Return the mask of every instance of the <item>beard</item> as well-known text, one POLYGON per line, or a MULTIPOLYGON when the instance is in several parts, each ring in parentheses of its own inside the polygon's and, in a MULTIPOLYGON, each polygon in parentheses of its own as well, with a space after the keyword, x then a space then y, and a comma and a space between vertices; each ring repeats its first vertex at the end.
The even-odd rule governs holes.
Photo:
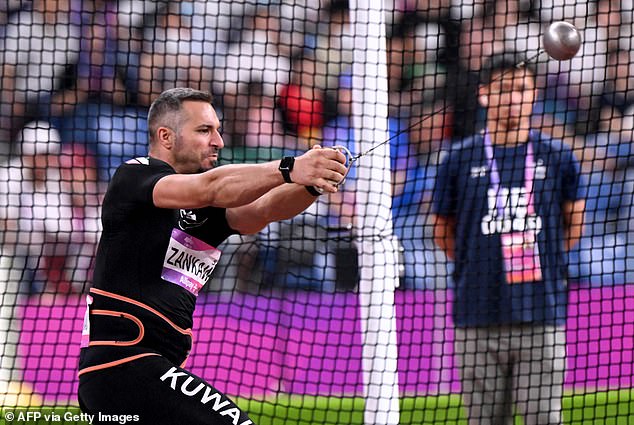
POLYGON ((216 167, 218 162, 217 160, 213 160, 211 161, 210 162, 210 166, 208 167, 204 167, 202 165, 196 173, 198 174, 203 173, 212 169, 216 167))
POLYGON ((216 167, 218 163, 218 159, 210 159, 214 155, 219 156, 220 150, 216 148, 212 148, 202 154, 199 162, 201 165, 199 169, 198 174, 212 169, 216 167), (210 166, 204 166, 202 165, 209 161, 210 166))
POLYGON ((214 146, 207 148, 201 152, 187 147, 187 145, 183 143, 181 137, 177 136, 175 144, 175 150, 174 154, 176 163, 181 165, 183 172, 187 174, 201 173, 212 169, 217 166, 220 149, 214 146), (215 154, 216 158, 212 158, 215 154))

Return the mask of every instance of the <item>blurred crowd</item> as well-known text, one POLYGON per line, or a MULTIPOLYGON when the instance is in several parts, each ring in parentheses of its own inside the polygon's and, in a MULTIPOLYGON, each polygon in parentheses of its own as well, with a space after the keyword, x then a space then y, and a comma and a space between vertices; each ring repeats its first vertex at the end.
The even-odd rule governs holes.
MULTIPOLYGON (((146 110, 159 92, 177 85, 212 91, 222 121, 225 143, 223 162, 272 160, 318 143, 326 146, 343 145, 355 151, 353 90, 360 79, 354 76, 355 45, 354 16, 346 0, 184 0, 180 1, 132 0, 7 0, 0 5, 0 148, 8 195, 2 198, 0 224, 4 258, 23 258, 22 265, 2 266, 5 274, 20 269, 20 277, 32 291, 42 291, 53 283, 55 290, 83 291, 99 233, 98 208, 105 184, 121 161, 147 153, 146 110), (46 223, 53 217, 61 217, 54 226, 46 223), (33 235, 21 242, 19 232, 33 235), (42 200, 30 194, 46 193, 42 200), (32 205, 46 207, 43 213, 32 205)), ((570 278, 593 284, 621 284, 634 278, 634 240, 630 235, 634 187, 631 158, 634 123, 633 5, 631 0, 386 0, 388 115, 393 193, 392 215, 401 250, 401 285, 408 288, 432 288, 446 286, 449 262, 433 245, 428 210, 437 164, 446 146, 479 130, 486 112, 477 103, 478 74, 485 58, 505 48, 522 51, 539 65, 539 98, 534 111, 535 125, 572 145, 590 179, 587 230, 582 242, 571 255, 570 278), (540 53, 540 36, 550 22, 565 19, 582 31, 583 47, 571 61, 557 62, 540 53)), ((250 289, 258 285, 277 285, 334 291, 353 288, 358 280, 353 232, 356 182, 354 169, 340 193, 320 200, 297 220, 271 226, 259 236, 228 244, 213 287, 250 289)))

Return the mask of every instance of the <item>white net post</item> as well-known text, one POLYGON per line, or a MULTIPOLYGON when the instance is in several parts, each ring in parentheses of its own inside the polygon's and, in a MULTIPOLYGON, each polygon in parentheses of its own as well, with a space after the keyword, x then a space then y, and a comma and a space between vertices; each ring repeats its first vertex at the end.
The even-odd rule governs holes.
MULTIPOLYGON (((399 397, 397 367, 397 343, 394 295, 397 284, 397 252, 391 216, 391 181, 389 144, 386 143, 360 159, 357 171, 357 187, 355 232, 358 242, 360 273, 359 293, 361 324, 362 329, 365 409, 364 420, 366 424, 399 424, 399 397)), ((382 1, 352 0, 350 4, 350 14, 355 43, 353 70, 353 113, 357 152, 363 152, 376 144, 388 139, 388 100, 386 40, 385 18, 382 1)))

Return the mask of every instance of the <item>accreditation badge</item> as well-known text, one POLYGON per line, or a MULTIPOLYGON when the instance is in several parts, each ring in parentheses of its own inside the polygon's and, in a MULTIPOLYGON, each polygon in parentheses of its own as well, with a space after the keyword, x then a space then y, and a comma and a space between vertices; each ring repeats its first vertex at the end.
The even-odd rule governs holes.
POLYGON ((501 234, 502 255, 507 283, 513 284, 538 281, 542 280, 542 275, 539 251, 539 247, 535 230, 528 230, 523 232, 519 232, 505 233, 501 234))

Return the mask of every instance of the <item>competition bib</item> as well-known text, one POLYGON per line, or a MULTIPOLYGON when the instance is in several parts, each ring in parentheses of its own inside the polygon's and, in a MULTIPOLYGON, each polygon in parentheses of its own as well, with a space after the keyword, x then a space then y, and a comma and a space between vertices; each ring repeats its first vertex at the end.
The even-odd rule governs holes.
POLYGON ((210 278, 213 271, 221 255, 221 251, 190 235, 176 228, 173 228, 165 259, 161 277, 166 281, 180 286, 197 296, 200 290, 210 278))
POLYGON ((523 232, 505 233, 501 235, 502 254, 507 283, 511 284, 538 281, 542 279, 539 251, 536 235, 534 230, 528 230, 523 232))

